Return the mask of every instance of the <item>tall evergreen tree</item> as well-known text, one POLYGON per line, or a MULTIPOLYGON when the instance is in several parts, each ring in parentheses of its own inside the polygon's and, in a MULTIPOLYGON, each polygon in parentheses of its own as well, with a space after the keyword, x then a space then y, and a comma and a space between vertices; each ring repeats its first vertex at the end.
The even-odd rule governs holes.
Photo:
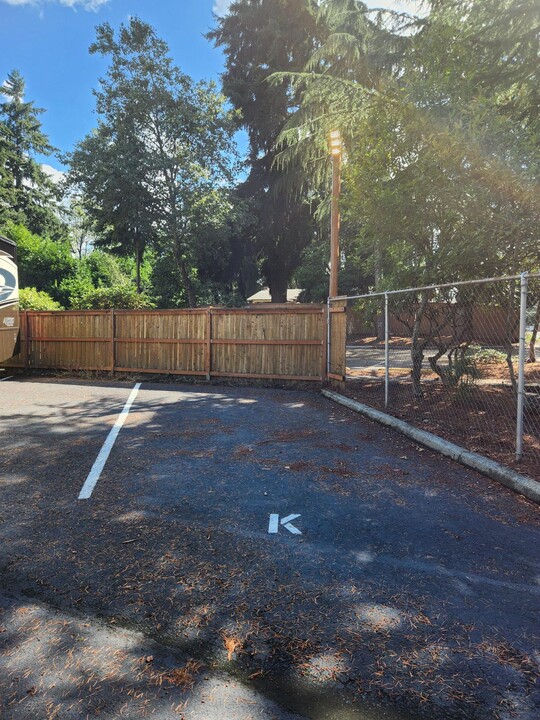
POLYGON ((0 227, 5 225, 8 220, 12 219, 15 200, 15 196, 14 179, 8 164, 10 152, 9 145, 7 139, 8 133, 4 123, 0 121, 0 227))
MULTIPOLYGON (((246 228, 246 239, 255 244, 262 262, 262 272, 269 286, 273 302, 285 302, 288 283, 301 258, 302 252, 316 233, 307 197, 291 196, 283 180, 283 173, 276 165, 276 141, 290 115, 298 105, 299 97, 286 79, 272 84, 268 80, 273 73, 299 71, 304 67, 316 44, 317 32, 315 13, 317 2, 309 0, 238 0, 231 5, 228 15, 218 20, 218 26, 207 36, 223 49, 226 56, 226 67, 223 77, 223 91, 241 115, 240 125, 246 130, 249 140, 248 177, 239 190, 242 197, 251 199, 254 204, 254 222, 246 228)), ((294 172, 294 167, 289 167, 288 172, 294 172)))
POLYGON ((473 3, 466 0, 429 0, 431 11, 426 30, 427 39, 444 42, 445 52, 434 52, 428 67, 432 70, 437 69, 444 70, 450 78, 454 80, 452 91, 453 98, 466 96, 467 92, 492 96, 496 93, 498 109, 531 128, 538 134, 540 130, 540 3, 536 0, 477 0, 473 3), (467 62, 466 74, 462 71, 467 62))
POLYGON ((537 242, 538 193, 534 181, 538 177, 534 135, 538 104, 531 101, 537 86, 539 9, 534 0, 479 0, 473 3, 462 0, 431 0, 432 13, 425 18, 410 18, 401 14, 372 12, 359 0, 327 0, 319 4, 319 26, 325 37, 302 72, 290 76, 300 95, 299 107, 281 135, 281 164, 301 163, 311 184, 325 175, 325 147, 328 130, 338 126, 344 136, 347 159, 344 176, 345 233, 353 220, 361 246, 369 249, 368 269, 384 286, 429 283, 464 276, 516 272, 522 267, 535 267, 534 254, 537 242))
POLYGON ((24 223, 33 233, 55 235, 62 234, 61 224, 55 212, 58 199, 58 190, 36 160, 35 155, 51 155, 54 150, 42 129, 39 117, 45 110, 35 107, 33 101, 25 101, 25 82, 22 76, 17 70, 13 70, 0 88, 0 92, 6 99, 0 106, 0 132, 2 136, 0 142, 4 148, 2 167, 3 176, 11 178, 13 185, 10 202, 11 215, 14 220, 24 223))

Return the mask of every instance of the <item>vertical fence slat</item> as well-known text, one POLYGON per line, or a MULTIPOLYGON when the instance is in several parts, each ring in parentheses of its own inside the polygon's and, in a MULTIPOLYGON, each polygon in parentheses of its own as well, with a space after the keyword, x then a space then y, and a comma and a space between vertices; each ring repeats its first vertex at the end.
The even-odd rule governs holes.
POLYGON ((25 312, 25 349, 23 362, 25 368, 28 368, 30 364, 30 352, 31 350, 30 345, 31 341, 30 316, 28 309, 25 312))
POLYGON ((110 369, 113 374, 115 366, 116 344, 115 312, 112 308, 110 317, 111 333, 110 362, 111 367, 110 369))
POLYGON ((33 336, 36 335, 36 323, 37 319, 29 310, 27 313, 28 320, 27 333, 27 367, 31 367, 34 363, 34 358, 35 350, 33 346, 34 345, 33 336))
POLYGON ((324 381, 327 379, 328 367, 328 360, 327 356, 328 348, 328 307, 324 307, 321 312, 322 316, 321 327, 321 336, 322 340, 321 355, 321 380, 324 381))
POLYGON ((205 357, 205 368, 207 380, 209 381, 211 376, 212 364, 212 315, 211 308, 208 308, 206 316, 206 334, 205 357))

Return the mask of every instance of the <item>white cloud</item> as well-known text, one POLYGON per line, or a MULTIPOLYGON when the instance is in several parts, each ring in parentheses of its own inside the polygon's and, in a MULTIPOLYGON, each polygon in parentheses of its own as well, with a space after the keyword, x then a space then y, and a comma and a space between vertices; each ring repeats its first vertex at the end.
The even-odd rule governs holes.
POLYGON ((47 164, 42 164, 41 167, 44 172, 54 183, 58 183, 64 179, 65 173, 47 164))
POLYGON ((366 3, 368 7, 378 9, 387 9, 399 12, 405 12, 411 14, 416 14, 421 12, 422 0, 368 0, 366 3))
POLYGON ((13 6, 18 6, 31 5, 40 7, 49 2, 56 2, 63 6, 75 9, 80 7, 84 9, 84 10, 96 12, 104 5, 110 1, 108 0, 0 0, 0 2, 3 2, 13 6))
POLYGON ((230 5, 233 0, 215 0, 213 7, 213 12, 217 15, 221 17, 227 14, 230 5))

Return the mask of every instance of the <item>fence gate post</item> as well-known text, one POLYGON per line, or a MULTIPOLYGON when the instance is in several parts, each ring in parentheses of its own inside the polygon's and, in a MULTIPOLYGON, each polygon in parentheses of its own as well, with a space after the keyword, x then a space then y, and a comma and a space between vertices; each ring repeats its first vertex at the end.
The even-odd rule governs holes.
POLYGON ((329 335, 328 360, 328 369, 327 378, 339 389, 343 389, 346 376, 346 346, 347 330, 346 326, 347 318, 346 314, 347 306, 347 300, 337 300, 333 305, 329 303, 328 321, 329 335))
POLYGON ((518 388, 517 405, 516 438, 516 460, 520 460, 523 455, 523 427, 525 396, 525 365, 526 343, 526 322, 528 287, 528 273, 526 272, 521 274, 521 279, 519 340, 518 388))
POLYGON ((330 308, 331 310, 330 296, 327 301, 326 329, 326 378, 328 381, 328 376, 331 371, 331 321, 330 308))

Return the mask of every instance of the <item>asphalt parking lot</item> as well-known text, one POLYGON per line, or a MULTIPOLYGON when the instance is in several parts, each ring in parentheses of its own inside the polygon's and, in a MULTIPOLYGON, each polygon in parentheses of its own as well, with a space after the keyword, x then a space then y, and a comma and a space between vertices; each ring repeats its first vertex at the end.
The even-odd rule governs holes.
POLYGON ((0 718, 158 717, 163 718, 290 718, 289 712, 311 718, 449 718, 537 720, 540 715, 540 645, 538 615, 540 604, 540 510, 536 505, 502 487, 352 413, 313 392, 214 386, 143 384, 133 393, 134 383, 28 378, 0 383, 0 646, 0 718), (106 656, 119 652, 123 662, 73 661, 78 641, 89 644, 101 632, 106 656), (204 683, 223 689, 229 681, 237 690, 234 713, 204 698, 204 683), (135 633, 133 656, 129 661, 124 634, 135 633), (189 680, 172 682, 179 667, 192 671, 189 680), (123 409, 123 426, 106 442, 123 409), (57 628, 69 628, 69 644, 57 628), (51 680, 50 667, 58 669, 57 681, 51 680))

